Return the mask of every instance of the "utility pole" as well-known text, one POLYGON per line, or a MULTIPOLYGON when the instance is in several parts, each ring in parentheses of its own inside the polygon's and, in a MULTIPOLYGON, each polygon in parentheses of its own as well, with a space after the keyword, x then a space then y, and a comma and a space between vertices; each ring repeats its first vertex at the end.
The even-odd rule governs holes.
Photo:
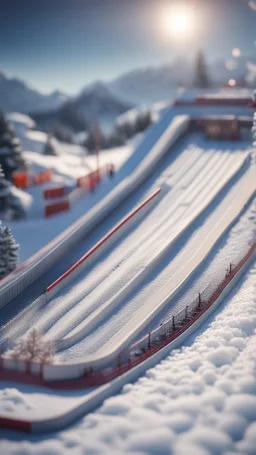
POLYGON ((96 124, 95 133, 95 142, 96 160, 96 167, 97 183, 99 183, 100 177, 99 164, 100 146, 100 129, 98 121, 96 124))

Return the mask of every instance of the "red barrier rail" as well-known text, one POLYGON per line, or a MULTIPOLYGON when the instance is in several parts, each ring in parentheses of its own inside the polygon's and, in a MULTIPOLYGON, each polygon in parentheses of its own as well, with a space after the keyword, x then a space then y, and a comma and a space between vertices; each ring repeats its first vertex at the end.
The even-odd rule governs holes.
POLYGON ((17 171, 13 173, 13 182, 16 187, 21 188, 28 188, 32 185, 30 184, 38 185, 52 180, 52 171, 49 169, 42 172, 32 175, 31 175, 26 171, 17 171))
POLYGON ((112 164, 108 164, 103 166, 98 169, 78 178, 77 181, 77 187, 81 188, 87 188, 91 190, 93 190, 103 176, 107 174, 111 177, 114 173, 114 165, 112 164))
POLYGON ((111 237, 126 223, 138 212, 154 198, 161 192, 161 188, 158 188, 155 192, 136 208, 131 212, 117 225, 107 234, 93 247, 84 255, 67 271, 61 276, 53 283, 47 287, 47 293, 63 280, 71 273, 77 268, 85 261, 101 246, 111 237))
POLYGON ((176 100, 173 102, 173 106, 178 107, 182 107, 205 106, 242 106, 250 108, 255 107, 252 102, 251 99, 247 98, 233 98, 235 99, 229 98, 212 98, 196 97, 195 99, 191 100, 176 100))
POLYGON ((64 201, 56 202, 56 203, 48 205, 45 206, 45 216, 48 217, 54 214, 61 212, 66 211, 70 209, 70 205, 68 200, 66 200, 64 201))
POLYGON ((61 197, 65 195, 65 187, 63 186, 59 186, 57 187, 51 188, 44 190, 44 191, 43 195, 44 199, 53 199, 59 197, 61 197))
POLYGON ((30 178, 28 172, 24 171, 15 171, 17 172, 13 172, 12 176, 14 185, 18 188, 28 188, 30 185, 30 178))
POLYGON ((52 171, 49 169, 34 175, 33 178, 33 182, 36 186, 37 185, 48 182, 52 180, 52 171))
POLYGON ((228 98, 222 97, 224 98, 218 97, 211 97, 197 96, 195 99, 196 104, 204 105, 208 106, 209 105, 232 106, 246 106, 248 107, 251 102, 251 98, 228 98))

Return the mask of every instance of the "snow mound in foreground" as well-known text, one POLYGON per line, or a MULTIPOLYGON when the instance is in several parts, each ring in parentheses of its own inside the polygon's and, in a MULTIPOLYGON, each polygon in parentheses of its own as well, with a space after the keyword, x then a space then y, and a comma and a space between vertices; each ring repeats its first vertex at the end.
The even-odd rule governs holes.
MULTIPOLYGON (((97 413, 91 414, 69 430, 46 438, 35 437, 29 441, 20 442, 2 441, 4 453, 26 454, 45 453, 63 454, 67 449, 72 447, 72 454, 124 454, 175 455, 246 454, 255 455, 256 439, 256 271, 256 263, 239 286, 235 289, 218 315, 214 315, 208 327, 189 340, 188 345, 174 351, 162 362, 147 372, 145 376, 133 385, 129 384, 124 387, 122 394, 108 399, 97 413)), ((11 390, 8 394, 12 403, 21 398, 11 390)))

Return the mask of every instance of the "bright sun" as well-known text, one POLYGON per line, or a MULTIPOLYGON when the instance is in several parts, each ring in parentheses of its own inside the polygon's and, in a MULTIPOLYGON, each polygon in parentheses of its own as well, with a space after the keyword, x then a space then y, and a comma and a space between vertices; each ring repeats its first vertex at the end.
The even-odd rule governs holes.
POLYGON ((178 39, 184 39, 188 37, 192 33, 194 25, 194 17, 192 11, 187 7, 173 7, 167 12, 163 16, 163 25, 166 33, 173 38, 178 39))

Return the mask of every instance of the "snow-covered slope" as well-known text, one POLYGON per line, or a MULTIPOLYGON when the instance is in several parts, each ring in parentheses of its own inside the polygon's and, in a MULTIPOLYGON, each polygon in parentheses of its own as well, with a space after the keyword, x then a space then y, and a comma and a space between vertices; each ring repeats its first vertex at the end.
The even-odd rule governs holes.
POLYGON ((49 94, 44 94, 33 88, 24 82, 16 78, 10 78, 0 71, 0 110, 7 112, 18 111, 16 112, 27 113, 33 111, 39 111, 58 108, 65 101, 69 98, 64 94, 58 91, 53 92, 49 94))

